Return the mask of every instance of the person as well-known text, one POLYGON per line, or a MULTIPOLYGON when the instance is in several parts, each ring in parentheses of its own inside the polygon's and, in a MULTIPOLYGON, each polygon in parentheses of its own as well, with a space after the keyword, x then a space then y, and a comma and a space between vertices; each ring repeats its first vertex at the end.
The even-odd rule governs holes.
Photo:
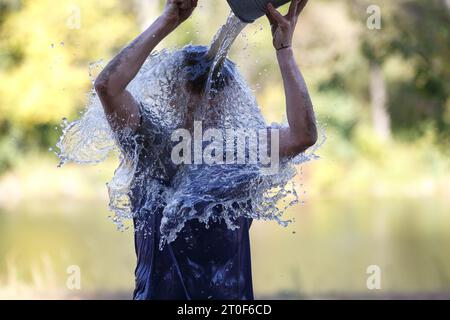
MULTIPOLYGON (((164 203, 156 201, 148 202, 149 197, 159 197, 157 192, 148 193, 140 186, 133 189, 130 196, 134 212, 141 212, 135 215, 135 245, 137 256, 135 299, 174 299, 178 300, 191 299, 253 299, 249 233, 251 220, 243 217, 237 219, 238 228, 232 230, 222 221, 216 221, 207 227, 196 220, 189 221, 180 232, 179 237, 159 250, 158 244, 161 239, 160 228, 164 203), (142 222, 146 223, 146 228, 136 228, 142 222), (143 210, 144 203, 153 203, 143 210)), ((146 183, 169 185, 175 174, 177 168, 170 164, 170 149, 165 147, 161 140, 168 139, 163 136, 146 140, 146 135, 153 135, 155 124, 149 122, 140 104, 127 89, 128 84, 134 79, 150 54, 160 42, 191 16, 197 6, 197 0, 168 0, 161 16, 147 29, 118 54, 101 72, 95 82, 95 87, 113 132, 118 133, 128 130, 142 138, 134 140, 134 144, 147 144, 143 149, 151 151, 142 153, 138 170, 145 178, 146 183), (164 164, 160 173, 147 169, 146 161, 154 161, 156 152, 164 164)), ((284 158, 296 156, 315 144, 318 136, 313 106, 304 80, 294 58, 292 47, 293 34, 300 14, 308 1, 304 0, 293 0, 285 17, 270 4, 267 8, 267 16, 271 25, 274 46, 285 89, 288 126, 280 128, 279 156, 284 158)), ((192 95, 198 94, 198 85, 192 89, 192 95)), ((194 55, 200 51, 193 50, 194 55)), ((226 81, 221 85, 227 86, 226 81)))

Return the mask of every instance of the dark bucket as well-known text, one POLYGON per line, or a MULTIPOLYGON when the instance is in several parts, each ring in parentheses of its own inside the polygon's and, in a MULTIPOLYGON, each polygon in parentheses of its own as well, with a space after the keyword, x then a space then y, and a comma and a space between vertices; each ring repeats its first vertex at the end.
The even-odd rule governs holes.
POLYGON ((227 0, 235 15, 244 22, 251 23, 262 16, 266 14, 266 8, 269 3, 273 3, 273 6, 277 8, 291 1, 292 0, 227 0))

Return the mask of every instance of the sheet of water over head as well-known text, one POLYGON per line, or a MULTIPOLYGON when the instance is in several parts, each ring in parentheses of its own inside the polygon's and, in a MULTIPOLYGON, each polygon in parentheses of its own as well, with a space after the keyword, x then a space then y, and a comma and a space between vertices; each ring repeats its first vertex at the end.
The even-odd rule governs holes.
MULTIPOLYGON (((227 152, 234 153, 240 136, 257 132, 267 132, 266 127, 278 128, 278 125, 266 123, 251 90, 233 63, 226 58, 233 41, 246 25, 231 13, 226 24, 220 29, 209 47, 189 46, 179 49, 156 52, 150 55, 134 80, 129 84, 128 89, 140 106, 141 123, 152 123, 151 130, 141 132, 141 137, 126 129, 120 133, 112 131, 97 95, 92 90, 86 109, 81 118, 70 123, 64 123, 63 133, 57 145, 62 165, 67 162, 82 164, 93 164, 103 162, 111 153, 120 155, 120 164, 108 186, 110 201, 109 205, 114 223, 122 230, 129 228, 135 219, 134 230, 146 230, 146 222, 156 212, 155 208, 161 208, 161 246, 175 240, 185 224, 191 220, 199 220, 207 225, 214 222, 224 221, 231 230, 237 228, 237 219, 243 217, 277 222, 284 227, 290 222, 282 217, 286 209, 299 201, 292 179, 296 174, 295 165, 317 158, 314 153, 318 146, 293 159, 281 159, 276 172, 264 173, 264 165, 260 163, 218 163, 214 164, 196 163, 173 165, 170 150, 162 147, 150 149, 142 147, 143 141, 151 136, 159 136, 170 146, 172 132, 196 121, 200 122, 204 130, 214 128, 216 134, 221 133, 223 138, 234 132, 233 143, 224 143, 222 151, 216 143, 215 157, 219 153, 224 157, 227 152), (166 170, 174 169, 167 184, 162 182, 151 173, 166 170), (124 143, 130 143, 132 152, 124 152, 124 143), (146 200, 137 207, 134 198, 139 197, 146 200), (200 82, 201 90, 197 90, 200 82)), ((258 148, 258 144, 244 143, 246 156, 258 148)))

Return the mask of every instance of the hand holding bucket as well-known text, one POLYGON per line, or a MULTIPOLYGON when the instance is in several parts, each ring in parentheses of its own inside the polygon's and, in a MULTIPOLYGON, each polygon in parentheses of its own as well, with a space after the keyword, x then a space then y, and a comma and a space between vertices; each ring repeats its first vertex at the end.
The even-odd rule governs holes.
POLYGON ((275 8, 277 8, 291 1, 289 0, 227 0, 234 13, 238 18, 244 22, 251 23, 257 19, 265 15, 267 6, 270 2, 275 8))

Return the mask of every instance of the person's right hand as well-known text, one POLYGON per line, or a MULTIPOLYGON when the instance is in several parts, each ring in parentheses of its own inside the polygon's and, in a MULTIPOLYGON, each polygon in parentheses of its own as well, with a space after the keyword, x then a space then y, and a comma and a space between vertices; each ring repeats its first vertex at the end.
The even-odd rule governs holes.
POLYGON ((163 13, 163 17, 167 20, 167 23, 174 27, 178 26, 190 17, 193 12, 197 6, 199 0, 167 0, 167 2, 163 13))

